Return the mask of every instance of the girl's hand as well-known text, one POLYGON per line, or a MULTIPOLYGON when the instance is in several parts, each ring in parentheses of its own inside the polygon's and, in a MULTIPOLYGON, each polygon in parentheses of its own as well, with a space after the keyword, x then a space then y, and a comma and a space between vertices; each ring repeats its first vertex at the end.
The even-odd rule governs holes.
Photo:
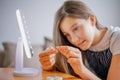
POLYGON ((67 56, 68 61, 67 59, 68 62, 71 66, 76 74, 80 74, 78 73, 80 72, 83 65, 82 56, 80 51, 79 50, 79 49, 73 47, 67 46, 58 46, 57 48, 66 58, 67 56))
POLYGON ((52 68, 55 63, 55 55, 58 51, 52 47, 47 48, 44 52, 43 50, 39 55, 39 60, 41 63, 44 70, 52 70, 52 68))

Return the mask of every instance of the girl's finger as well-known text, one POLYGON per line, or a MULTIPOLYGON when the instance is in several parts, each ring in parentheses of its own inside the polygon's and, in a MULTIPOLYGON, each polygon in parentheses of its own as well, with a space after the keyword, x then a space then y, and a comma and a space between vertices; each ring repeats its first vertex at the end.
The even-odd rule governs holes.
POLYGON ((39 55, 39 57, 43 57, 48 56, 52 54, 56 54, 58 51, 57 50, 53 48, 50 48, 46 50, 41 52, 39 55))
POLYGON ((65 57, 67 54, 68 50, 68 46, 58 46, 56 47, 65 57))
POLYGON ((68 58, 71 57, 78 57, 78 54, 81 55, 79 50, 76 48, 71 47, 67 46, 58 46, 57 48, 62 54, 68 58))
POLYGON ((50 58, 46 56, 46 57, 39 58, 40 61, 49 61, 50 59, 50 58))
POLYGON ((67 61, 68 63, 73 64, 78 64, 78 59, 76 58, 69 58, 67 61))
POLYGON ((66 57, 69 58, 78 58, 80 56, 74 51, 69 51, 66 53, 66 57))

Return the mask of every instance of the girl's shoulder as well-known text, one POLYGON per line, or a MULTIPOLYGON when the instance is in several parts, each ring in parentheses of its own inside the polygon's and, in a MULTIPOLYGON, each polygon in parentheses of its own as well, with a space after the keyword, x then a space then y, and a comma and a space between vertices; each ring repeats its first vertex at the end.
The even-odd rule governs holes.
POLYGON ((120 32, 120 27, 116 26, 118 27, 111 26, 106 28, 109 29, 107 30, 113 33, 116 32, 120 32))
POLYGON ((103 51, 109 48, 113 55, 118 54, 120 53, 120 28, 119 27, 115 27, 112 26, 108 27, 104 27, 108 29, 107 30, 103 38, 97 45, 93 46, 92 46, 88 49, 91 51, 95 51, 100 52, 98 51, 103 51))
POLYGON ((109 27, 105 27, 102 29, 107 29, 106 33, 105 34, 99 43, 95 45, 90 47, 89 50, 94 51, 103 51, 109 48, 110 48, 110 43, 112 38, 116 36, 115 35, 113 36, 114 31, 116 34, 117 29, 115 27, 111 26, 109 27))
POLYGON ((110 40, 110 49, 113 55, 120 54, 120 27, 114 27, 112 26, 107 29, 111 32, 111 35, 112 33, 110 40))

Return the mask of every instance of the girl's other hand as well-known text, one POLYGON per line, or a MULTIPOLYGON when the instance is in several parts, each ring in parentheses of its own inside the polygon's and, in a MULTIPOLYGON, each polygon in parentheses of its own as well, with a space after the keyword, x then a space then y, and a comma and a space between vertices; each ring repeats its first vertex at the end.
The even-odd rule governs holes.
POLYGON ((80 50, 76 48, 68 46, 57 46, 57 48, 61 53, 62 54, 69 60, 67 60, 68 62, 71 66, 77 75, 78 73, 79 75, 79 70, 80 72, 83 65, 82 56, 80 50))
POLYGON ((52 68, 55 63, 55 55, 58 51, 52 47, 48 47, 45 51, 40 52, 39 56, 39 60, 41 63, 44 70, 52 70, 54 68, 52 68))

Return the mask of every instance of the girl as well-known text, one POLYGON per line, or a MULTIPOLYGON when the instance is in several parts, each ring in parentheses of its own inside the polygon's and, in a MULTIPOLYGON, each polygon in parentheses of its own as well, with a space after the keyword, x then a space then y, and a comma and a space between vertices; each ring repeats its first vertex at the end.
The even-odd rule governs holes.
POLYGON ((120 38, 120 29, 115 27, 108 27, 101 25, 98 21, 96 17, 90 9, 82 2, 73 0, 74 1, 69 0, 64 3, 61 8, 57 11, 55 19, 54 30, 54 43, 57 49, 51 47, 46 50, 41 52, 39 56, 40 57, 40 61, 42 65, 44 70, 53 70, 53 68, 62 72, 64 72, 81 78, 84 80, 101 80, 99 79, 106 80, 120 80, 120 42, 119 44, 120 38))

